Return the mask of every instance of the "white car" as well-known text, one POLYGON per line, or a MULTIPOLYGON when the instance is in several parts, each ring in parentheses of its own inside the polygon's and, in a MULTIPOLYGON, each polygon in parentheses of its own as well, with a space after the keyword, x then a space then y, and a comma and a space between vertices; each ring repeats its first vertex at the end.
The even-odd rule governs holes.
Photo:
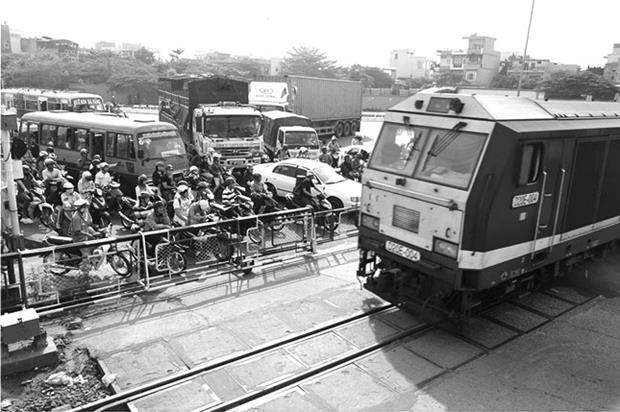
POLYGON ((262 164, 253 167, 253 171, 262 175, 263 181, 269 190, 273 193, 283 197, 293 192, 298 176, 305 176, 308 171, 311 171, 316 178, 317 185, 324 188, 325 193, 328 199, 334 208, 350 207, 359 206, 362 188, 360 183, 347 179, 340 175, 330 166, 315 160, 293 158, 279 162, 262 164))

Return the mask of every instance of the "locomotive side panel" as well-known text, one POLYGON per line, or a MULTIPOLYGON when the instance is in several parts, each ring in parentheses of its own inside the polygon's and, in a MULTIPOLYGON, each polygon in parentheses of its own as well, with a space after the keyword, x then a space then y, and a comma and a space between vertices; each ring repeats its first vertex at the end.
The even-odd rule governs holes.
POLYGON ((603 185, 597 217, 597 221, 602 221, 612 218, 620 213, 620 183, 620 133, 611 138, 609 145, 609 149, 603 181, 603 185))

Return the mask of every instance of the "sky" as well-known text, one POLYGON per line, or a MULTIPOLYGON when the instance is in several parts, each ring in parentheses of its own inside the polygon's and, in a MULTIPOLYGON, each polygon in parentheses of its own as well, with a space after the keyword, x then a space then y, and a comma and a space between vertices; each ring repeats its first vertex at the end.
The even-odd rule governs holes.
MULTIPOLYGON (((415 54, 437 60, 437 49, 466 49, 467 41, 461 38, 475 33, 496 38, 495 49, 502 52, 523 52, 532 0, 383 0, 379 1, 319 0, 305 1, 287 0, 220 0, 177 1, 107 0, 103 1, 45 0, 29 0, 26 5, 19 1, 2 1, 2 18, 11 28, 26 37, 48 36, 76 41, 83 47, 91 47, 98 41, 137 43, 159 50, 163 58, 173 49, 184 49, 183 57, 192 57, 196 51, 215 51, 269 58, 284 57, 294 46, 316 47, 339 65, 348 66, 354 64, 388 67, 390 49, 415 49, 415 54)), ((527 54, 534 58, 549 59, 554 62, 587 66, 603 66, 615 43, 620 43, 620 0, 536 0, 527 54)))

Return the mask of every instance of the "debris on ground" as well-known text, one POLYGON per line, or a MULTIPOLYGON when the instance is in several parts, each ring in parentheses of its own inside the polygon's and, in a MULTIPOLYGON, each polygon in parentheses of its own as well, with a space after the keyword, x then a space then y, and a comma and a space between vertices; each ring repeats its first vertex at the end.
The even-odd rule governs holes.
POLYGON ((74 346, 72 342, 71 331, 60 335, 54 335, 54 341, 58 349, 59 362, 55 365, 44 367, 31 371, 2 377, 2 412, 35 412, 68 410, 110 395, 111 391, 100 381, 103 376, 96 362, 86 349, 74 346))

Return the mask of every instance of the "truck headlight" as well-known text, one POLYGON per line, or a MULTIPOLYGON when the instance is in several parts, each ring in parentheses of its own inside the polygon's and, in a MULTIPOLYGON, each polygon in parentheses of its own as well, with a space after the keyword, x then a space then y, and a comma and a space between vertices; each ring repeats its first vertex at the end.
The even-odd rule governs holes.
POLYGON ((377 231, 379 231, 380 220, 378 217, 374 217, 363 213, 361 215, 361 226, 377 231))
POLYGON ((458 244, 446 241, 442 239, 434 238, 433 245, 433 251, 440 254, 451 258, 456 259, 458 254, 458 244))
POLYGON ((350 201, 353 203, 359 203, 360 201, 360 197, 350 197, 350 201))

